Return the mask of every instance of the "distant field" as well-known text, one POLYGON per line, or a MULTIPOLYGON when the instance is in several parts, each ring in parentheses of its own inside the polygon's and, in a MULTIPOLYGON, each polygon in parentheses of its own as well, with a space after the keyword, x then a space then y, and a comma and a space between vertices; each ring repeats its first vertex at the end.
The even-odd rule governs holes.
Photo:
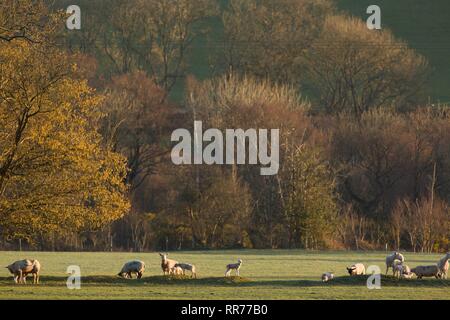
MULTIPOLYGON (((450 280, 416 279, 399 281, 390 277, 383 277, 381 290, 367 290, 365 277, 350 278, 346 273, 346 266, 359 261, 366 265, 379 265, 383 273, 385 252, 309 252, 297 250, 244 250, 238 251, 175 252, 169 256, 180 261, 195 263, 198 269, 199 280, 162 278, 158 253, 57 253, 25 252, 0 252, 0 265, 5 266, 15 260, 26 258, 37 258, 43 266, 40 286, 30 285, 31 276, 26 286, 14 284, 6 268, 0 268, 0 299, 450 299, 450 280), (124 280, 115 276, 120 269, 123 263, 132 259, 141 259, 148 265, 142 280, 124 280), (80 265, 82 274, 82 285, 80 290, 69 290, 66 286, 66 269, 68 265, 80 265), (224 265, 239 259, 243 259, 240 279, 224 280, 224 265), (320 281, 320 274, 326 271, 334 271, 337 277, 334 281, 325 284, 320 281)), ((406 253, 407 264, 412 267, 421 264, 433 264, 439 259, 440 255, 412 254, 406 253)))

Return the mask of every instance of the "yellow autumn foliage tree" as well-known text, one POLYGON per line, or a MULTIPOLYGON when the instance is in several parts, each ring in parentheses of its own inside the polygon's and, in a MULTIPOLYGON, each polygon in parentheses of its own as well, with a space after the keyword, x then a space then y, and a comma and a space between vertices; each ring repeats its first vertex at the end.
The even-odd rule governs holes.
MULTIPOLYGON (((97 127, 102 116, 98 109, 102 99, 77 74, 77 69, 66 53, 45 41, 36 42, 20 37, 0 42, 0 235, 9 238, 25 238, 31 241, 38 235, 79 232, 85 230, 94 230, 123 216, 129 208, 124 181, 127 169, 124 157, 105 148, 97 127)), ((48 34, 38 39, 50 38, 54 35, 48 34)))

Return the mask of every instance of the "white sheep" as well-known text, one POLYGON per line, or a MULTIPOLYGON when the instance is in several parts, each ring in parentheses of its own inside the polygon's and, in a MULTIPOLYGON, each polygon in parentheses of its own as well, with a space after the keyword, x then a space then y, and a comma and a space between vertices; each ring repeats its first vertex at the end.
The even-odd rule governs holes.
POLYGON ((442 258, 441 258, 437 264, 440 271, 441 278, 446 279, 447 279, 447 276, 449 268, 450 252, 449 252, 442 258))
POLYGON ((13 276, 15 283, 21 283, 26 284, 26 276, 31 273, 33 276, 33 284, 39 284, 39 274, 41 269, 41 265, 38 260, 30 260, 26 259, 24 260, 20 260, 15 262, 11 264, 6 267, 13 276))
POLYGON ((143 274, 145 270, 145 264, 144 262, 135 260, 136 261, 132 261, 125 263, 121 270, 118 274, 120 277, 132 279, 132 275, 134 272, 137 276, 137 279, 141 279, 143 274))
POLYGON ((172 268, 171 267, 170 274, 175 275, 183 275, 183 269, 180 267, 176 265, 172 268))
POLYGON ((194 265, 187 263, 178 263, 174 266, 177 267, 178 267, 182 269, 182 274, 185 275, 185 271, 187 270, 191 272, 191 278, 197 278, 196 269, 195 265, 194 265))
POLYGON ((225 277, 226 277, 230 276, 231 272, 231 270, 235 270, 236 274, 236 276, 240 276, 239 271, 243 261, 240 259, 238 259, 238 262, 234 264, 228 264, 226 267, 225 277))
POLYGON ((411 273, 409 266, 408 266, 399 260, 395 260, 393 270, 394 268, 394 276, 395 276, 400 279, 401 278, 405 278, 402 276, 406 275, 410 275, 411 273))
POLYGON ((401 276, 401 278, 406 279, 411 279, 413 275, 413 274, 411 271, 409 274, 403 273, 401 276))
POLYGON ((347 267, 347 270, 350 276, 361 275, 365 275, 365 267, 362 263, 358 263, 351 266, 352 267, 347 267))
POLYGON ((397 261, 401 263, 394 263, 393 269, 394 273, 394 277, 400 278, 400 277, 403 273, 403 266, 401 262, 397 260, 397 261))
POLYGON ((433 276, 438 279, 440 276, 440 271, 437 265, 432 265, 428 266, 418 266, 412 269, 411 270, 412 273, 416 274, 416 275, 418 279, 422 279, 424 277, 433 277, 433 276))
POLYGON ((325 272, 327 273, 323 273, 322 276, 322 280, 323 282, 327 282, 333 279, 334 279, 334 274, 330 272, 325 272))
POLYGON ((167 252, 166 254, 159 253, 159 254, 161 258, 161 267, 164 275, 166 275, 166 273, 170 275, 171 273, 171 271, 178 262, 178 261, 166 258, 168 257, 168 256, 167 252))
POLYGON ((386 276, 390 267, 391 268, 392 268, 394 274, 394 264, 395 260, 398 260, 403 263, 405 260, 404 256, 399 252, 397 252, 397 251, 386 257, 386 276))

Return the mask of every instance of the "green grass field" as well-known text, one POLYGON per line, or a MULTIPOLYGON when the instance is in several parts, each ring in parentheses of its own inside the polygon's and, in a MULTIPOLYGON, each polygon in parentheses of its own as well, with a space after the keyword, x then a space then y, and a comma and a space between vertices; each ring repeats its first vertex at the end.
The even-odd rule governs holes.
MULTIPOLYGON (((29 276, 27 285, 15 285, 6 268, 0 268, 0 299, 238 299, 423 299, 450 299, 450 280, 424 279, 397 280, 391 277, 382 277, 382 288, 378 290, 369 290, 366 286, 366 277, 349 277, 346 273, 346 266, 359 261, 367 265, 379 265, 383 273, 385 252, 314 252, 295 250, 244 250, 238 251, 174 252, 168 256, 176 260, 196 264, 198 272, 199 279, 175 279, 162 276, 158 253, 57 253, 25 252, 0 252, 0 265, 5 266, 18 259, 29 258, 38 259, 42 265, 40 286, 32 285, 29 276), (123 263, 132 259, 142 259, 148 266, 142 280, 126 280, 115 276, 120 269, 123 263), (66 286, 66 270, 68 265, 77 265, 81 267, 82 282, 80 290, 69 290, 66 286), (243 259, 241 278, 224 279, 224 266, 235 261, 239 258, 243 259), (325 270, 335 272, 336 279, 328 283, 322 283, 320 277, 325 270)), ((407 264, 412 267, 421 264, 433 264, 439 259, 439 255, 413 254, 405 254, 407 264)))

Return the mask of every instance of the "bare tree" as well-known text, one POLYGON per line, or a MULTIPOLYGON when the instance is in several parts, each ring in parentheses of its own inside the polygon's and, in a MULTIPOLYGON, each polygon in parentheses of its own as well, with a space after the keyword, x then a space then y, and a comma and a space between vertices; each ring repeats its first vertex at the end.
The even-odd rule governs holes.
POLYGON ((308 81, 321 102, 322 107, 328 112, 333 113, 348 112, 358 117, 367 110, 383 106, 396 108, 404 110, 416 105, 419 100, 427 72, 427 62, 423 57, 408 48, 407 44, 398 40, 387 30, 380 32, 371 32, 361 20, 344 16, 330 16, 326 18, 320 37, 316 38, 307 54, 308 60, 307 66, 309 77, 308 81))
POLYGON ((210 17, 217 14, 215 0, 133 0, 119 3, 117 8, 112 12, 111 23, 102 24, 103 35, 99 40, 99 48, 111 63, 115 73, 127 73, 142 69, 160 86, 167 92, 171 91, 178 80, 185 76, 187 65, 187 54, 196 38, 206 32, 207 28, 204 22, 210 17))

